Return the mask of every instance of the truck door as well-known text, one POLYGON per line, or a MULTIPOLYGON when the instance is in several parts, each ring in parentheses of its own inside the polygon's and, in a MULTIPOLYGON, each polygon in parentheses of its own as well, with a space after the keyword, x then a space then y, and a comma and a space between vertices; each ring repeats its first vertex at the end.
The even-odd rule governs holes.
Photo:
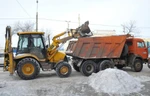
POLYGON ((148 50, 144 42, 145 41, 137 41, 137 51, 136 49, 137 54, 141 56, 143 59, 147 59, 148 57, 148 50))

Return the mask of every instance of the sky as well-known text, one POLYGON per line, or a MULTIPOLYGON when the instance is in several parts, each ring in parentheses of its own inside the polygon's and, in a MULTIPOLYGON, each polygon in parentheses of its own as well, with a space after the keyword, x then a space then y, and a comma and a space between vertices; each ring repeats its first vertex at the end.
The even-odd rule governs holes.
MULTIPOLYGON (((150 38, 150 8, 149 3, 150 5, 150 0, 37 0, 39 1, 38 6, 39 25, 38 26, 39 31, 42 29, 49 29, 51 34, 55 35, 66 30, 68 26, 68 25, 67 21, 71 21, 69 23, 69 28, 76 28, 79 26, 78 21, 78 17, 80 13, 80 24, 83 24, 87 19, 90 23, 89 27, 90 27, 92 31, 97 30, 116 30, 117 35, 118 34, 123 34, 123 28, 120 26, 131 21, 135 21, 136 23, 135 24, 137 28, 140 33, 137 34, 142 37, 150 38)), ((0 7, 0 37, 2 37, 0 41, 0 47, 5 45, 4 44, 4 35, 6 26, 9 25, 13 27, 15 23, 19 21, 23 23, 29 21, 36 22, 36 0, 1 0, 0 7)))

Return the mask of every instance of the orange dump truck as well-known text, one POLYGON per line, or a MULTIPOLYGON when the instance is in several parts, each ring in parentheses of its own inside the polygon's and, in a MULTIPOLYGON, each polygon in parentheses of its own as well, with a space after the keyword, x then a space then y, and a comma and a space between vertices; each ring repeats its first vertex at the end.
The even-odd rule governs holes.
POLYGON ((143 67, 143 63, 147 63, 148 62, 147 57, 148 59, 148 50, 143 40, 144 39, 136 38, 132 37, 134 36, 126 35, 113 35, 115 36, 92 37, 88 37, 80 38, 76 41, 70 41, 66 51, 66 54, 72 57, 72 63, 75 70, 82 73, 83 75, 88 76, 92 74, 93 72, 97 72, 101 70, 103 70, 107 68, 112 68, 115 66, 119 69, 120 69, 127 66, 131 67, 133 71, 139 72, 141 71, 143 67))

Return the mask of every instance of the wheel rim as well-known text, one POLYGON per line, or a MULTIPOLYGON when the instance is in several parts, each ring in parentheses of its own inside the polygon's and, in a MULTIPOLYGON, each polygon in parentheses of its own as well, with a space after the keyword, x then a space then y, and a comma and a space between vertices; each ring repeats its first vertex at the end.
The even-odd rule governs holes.
POLYGON ((90 64, 88 66, 87 64, 86 71, 89 73, 93 72, 94 67, 90 64))
POLYGON ((60 73, 64 75, 68 73, 69 70, 67 66, 63 66, 60 70, 60 73))
POLYGON ((140 64, 139 62, 135 64, 136 69, 140 69, 141 67, 141 62, 140 64))
POLYGON ((34 73, 34 69, 35 70, 33 65, 29 63, 24 65, 23 64, 22 71, 24 75, 30 75, 34 73))

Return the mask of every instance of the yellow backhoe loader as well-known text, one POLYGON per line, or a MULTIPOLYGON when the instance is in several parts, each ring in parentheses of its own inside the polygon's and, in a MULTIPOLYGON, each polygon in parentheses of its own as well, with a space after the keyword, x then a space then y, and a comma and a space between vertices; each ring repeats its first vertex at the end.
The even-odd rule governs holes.
POLYGON ((66 77, 70 76, 72 70, 70 64, 68 64, 66 54, 62 52, 61 52, 57 49, 61 46, 60 45, 73 38, 80 38, 88 36, 91 34, 90 28, 88 27, 89 23, 88 21, 79 27, 75 29, 71 29, 68 31, 63 32, 53 37, 53 41, 52 44, 49 44, 49 47, 46 47, 43 36, 44 34, 44 32, 19 32, 17 33, 19 37, 16 55, 14 57, 11 45, 12 42, 18 42, 16 41, 12 41, 11 38, 12 34, 11 33, 11 27, 9 26, 6 27, 5 41, 5 45, 4 54, 5 52, 4 59, 4 71, 9 71, 10 74, 14 74, 15 71, 21 79, 23 79, 27 80, 36 78, 40 71, 41 68, 43 71, 52 70, 54 69, 59 77, 66 77), (64 34, 68 34, 67 36, 64 34))

